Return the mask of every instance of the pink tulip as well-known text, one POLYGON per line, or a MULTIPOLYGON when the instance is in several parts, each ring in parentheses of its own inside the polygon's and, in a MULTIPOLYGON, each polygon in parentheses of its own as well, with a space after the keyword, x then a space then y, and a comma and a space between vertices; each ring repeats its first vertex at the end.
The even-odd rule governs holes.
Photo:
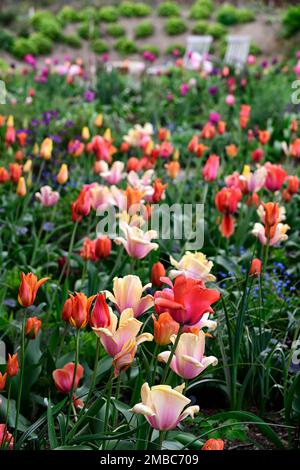
POLYGON ((107 183, 112 184, 117 184, 124 178, 125 174, 123 173, 124 167, 125 166, 123 162, 119 161, 115 161, 112 166, 110 170, 106 170, 100 173, 100 175, 107 183))
POLYGON ((205 181, 210 182, 214 181, 216 179, 219 167, 219 163, 220 157, 216 155, 212 154, 213 155, 210 155, 204 166, 202 171, 203 177, 205 181))
POLYGON ((35 198, 40 202, 42 206, 49 207, 51 207, 55 205, 58 201, 60 197, 59 193, 55 191, 53 191, 51 187, 47 185, 40 188, 40 192, 35 193, 35 198))
POLYGON ((151 242, 152 238, 156 238, 158 233, 154 230, 150 230, 144 233, 140 228, 133 226, 133 227, 124 222, 120 222, 120 227, 123 232, 125 237, 115 237, 115 243, 119 245, 122 244, 130 257, 141 259, 146 257, 151 250, 157 250, 159 245, 155 243, 151 242))

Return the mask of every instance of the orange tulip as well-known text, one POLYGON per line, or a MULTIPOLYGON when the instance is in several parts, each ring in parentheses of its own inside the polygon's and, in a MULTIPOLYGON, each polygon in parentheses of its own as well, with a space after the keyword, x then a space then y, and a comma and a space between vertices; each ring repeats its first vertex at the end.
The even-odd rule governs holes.
POLYGON ((238 153, 238 149, 236 145, 235 144, 231 144, 225 147, 226 153, 229 158, 233 158, 236 157, 237 153, 238 153))
POLYGON ((19 366, 18 361, 18 355, 16 352, 15 354, 11 356, 12 355, 8 354, 7 367, 7 375, 10 377, 16 376, 18 373, 19 366))
POLYGON ((250 275, 254 275, 259 276, 261 274, 262 264, 261 260, 257 258, 254 258, 252 261, 251 266, 249 272, 250 275))
POLYGON ((22 172, 22 166, 21 166, 17 163, 10 163, 9 165, 10 171, 10 175, 11 181, 15 184, 17 184, 21 176, 22 172))
POLYGON ((202 450, 208 451, 212 450, 215 451, 219 451, 224 449, 224 441, 221 439, 213 439, 213 438, 206 441, 202 448, 202 450))
POLYGON ((35 339, 37 336, 39 332, 42 325, 42 322, 35 316, 27 319, 26 326, 25 335, 30 339, 35 339))
POLYGON ((62 184, 61 185, 65 184, 68 180, 68 167, 66 164, 62 164, 58 174, 57 175, 56 179, 58 184, 62 184))
POLYGON ((4 376, 0 371, 0 391, 3 391, 5 388, 7 376, 7 371, 5 374, 4 372, 4 376))
POLYGON ((166 271, 164 266, 161 262, 157 262, 153 264, 151 271, 151 281, 153 285, 157 287, 161 287, 163 284, 160 278, 166 276, 166 271))
POLYGON ((49 279, 49 277, 42 278, 38 281, 36 276, 30 272, 25 275, 22 271, 21 278, 21 282, 19 287, 18 296, 18 300, 20 304, 24 307, 29 307, 34 303, 39 287, 49 279))
POLYGON ((10 177, 8 172, 4 167, 0 167, 0 183, 4 183, 9 180, 10 177))
POLYGON ((95 253, 97 258, 101 259, 106 258, 110 255, 112 244, 110 239, 108 236, 104 235, 105 236, 101 236, 96 240, 95 247, 95 253))
POLYGON ((180 170, 180 163, 177 161, 171 161, 165 165, 165 167, 167 171, 168 176, 172 179, 175 179, 178 174, 180 170))
POLYGON ((69 299, 65 302, 62 313, 62 319, 67 322, 72 326, 78 329, 82 329, 87 325, 89 318, 89 312, 93 301, 96 296, 94 295, 88 298, 82 293, 75 293, 74 297, 71 293, 69 299))
POLYGON ((25 196, 27 192, 25 179, 23 176, 19 179, 16 190, 16 194, 21 197, 23 197, 25 196))
POLYGON ((155 318, 155 315, 151 315, 154 323, 154 339, 157 345, 167 345, 171 343, 171 339, 170 339, 173 334, 177 334, 179 329, 179 325, 171 316, 168 312, 164 312, 159 315, 158 319, 155 318))
POLYGON ((51 158, 53 149, 53 142, 51 138, 45 138, 42 143, 40 149, 40 154, 41 158, 45 160, 49 160, 51 158))

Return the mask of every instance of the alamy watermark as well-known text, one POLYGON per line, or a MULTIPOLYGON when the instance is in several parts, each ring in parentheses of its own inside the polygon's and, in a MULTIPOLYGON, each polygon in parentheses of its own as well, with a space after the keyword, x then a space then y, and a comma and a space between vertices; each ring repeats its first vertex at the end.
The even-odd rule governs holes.
POLYGON ((96 213, 101 219, 96 227, 97 235, 107 235, 112 239, 124 235, 122 229, 121 221, 134 225, 136 220, 137 224, 145 233, 150 230, 156 231, 157 235, 156 239, 167 240, 180 240, 185 241, 187 250, 199 250, 203 247, 204 241, 204 204, 182 204, 176 203, 169 205, 165 203, 151 205, 151 217, 144 217, 147 212, 147 206, 140 204, 131 205, 128 210, 123 212, 114 206, 110 206, 105 209, 98 209, 96 213), (142 223, 140 226, 138 220, 140 216, 142 223), (124 213, 127 217, 124 221, 124 213))
POLYGON ((300 338, 292 342, 292 350, 293 352, 292 361, 291 361, 293 365, 298 366, 300 365, 300 338))
POLYGON ((4 81, 0 80, 0 104, 6 104, 6 97, 7 93, 5 83, 4 81))

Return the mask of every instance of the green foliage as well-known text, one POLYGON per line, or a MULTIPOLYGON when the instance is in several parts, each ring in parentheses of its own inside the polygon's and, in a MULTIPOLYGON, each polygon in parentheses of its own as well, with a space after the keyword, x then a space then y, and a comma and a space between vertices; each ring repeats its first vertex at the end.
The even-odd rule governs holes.
POLYGON ((132 54, 138 51, 138 49, 134 41, 127 38, 120 38, 115 44, 115 48, 119 53, 121 55, 125 56, 131 54, 132 54))
POLYGON ((157 46, 149 44, 144 44, 146 45, 141 46, 139 50, 140 50, 141 53, 147 52, 146 51, 151 53, 155 55, 157 57, 159 57, 160 53, 160 49, 157 46))
POLYGON ((30 42, 36 50, 38 55, 42 55, 49 54, 51 51, 53 46, 53 42, 49 38, 45 36, 41 33, 37 32, 30 35, 29 40, 30 42))
POLYGON ((94 39, 91 43, 91 48, 95 53, 100 54, 107 52, 108 52, 109 48, 109 46, 107 42, 101 39, 94 39))
POLYGON ((9 51, 11 48, 14 42, 14 37, 8 32, 3 29, 1 29, 0 32, 0 49, 7 51, 9 51))
POLYGON ((209 26, 207 22, 203 21, 198 21, 198 22, 194 24, 192 29, 192 33, 196 35, 204 35, 208 33, 208 30, 209 26))
POLYGON ((218 23, 213 23, 209 24, 207 29, 207 33, 212 36, 216 39, 218 39, 222 37, 227 33, 226 29, 222 24, 218 23))
POLYGON ((62 38, 62 42, 73 48, 78 49, 81 47, 81 41, 79 35, 75 34, 70 34, 66 35, 63 35, 62 38))
POLYGON ((255 56, 262 54, 262 50, 259 45, 253 42, 251 42, 249 50, 249 54, 253 55, 257 55, 255 56))
POLYGON ((83 22, 78 28, 77 32, 80 37, 87 40, 90 39, 96 39, 99 35, 97 28, 93 22, 83 22))
POLYGON ((179 5, 171 1, 165 1, 159 5, 157 11, 159 16, 166 17, 173 17, 180 16, 181 13, 179 5))
POLYGON ((240 23, 245 23, 250 22, 255 20, 254 12, 250 9, 246 8, 237 9, 237 8, 230 4, 223 4, 217 12, 217 20, 225 26, 229 26, 240 23))
POLYGON ((37 31, 50 38, 54 40, 60 39, 62 34, 62 30, 61 25, 57 18, 50 12, 42 12, 38 11, 40 12, 36 12, 31 21, 33 26, 37 31))
POLYGON ((294 35, 300 31, 300 5, 299 5, 288 8, 283 17, 282 21, 284 29, 284 32, 285 36, 290 37, 294 35))
POLYGON ((183 33, 187 31, 187 26, 185 22, 180 18, 178 18, 174 17, 176 18, 171 18, 167 19, 165 26, 165 30, 168 35, 178 35, 183 33))
POLYGON ((213 9, 213 5, 211 1, 209 0, 197 0, 192 6, 189 13, 189 17, 194 20, 207 19, 211 16, 213 9))
POLYGON ((97 11, 94 7, 90 6, 88 6, 81 9, 80 8, 79 15, 79 20, 84 22, 93 21, 93 22, 97 20, 97 11))
POLYGON ((137 2, 137 3, 129 1, 123 1, 119 6, 119 14, 124 17, 145 17, 150 15, 151 13, 151 7, 146 4, 142 2, 137 2))
POLYGON ((182 44, 178 43, 174 43, 174 44, 169 45, 166 50, 166 54, 169 55, 173 55, 174 51, 178 52, 178 56, 181 57, 183 57, 185 53, 185 48, 182 44))
POLYGON ((124 36, 126 32, 124 27, 120 24, 116 23, 113 23, 108 25, 106 30, 108 35, 116 38, 124 36))
POLYGON ((116 22, 118 19, 119 13, 117 8, 112 6, 103 6, 99 11, 98 16, 101 21, 108 22, 116 22))
POLYGON ((10 8, 10 9, 1 10, 0 13, 0 24, 2 24, 4 26, 8 26, 15 21, 16 17, 16 13, 15 9, 10 8))
POLYGON ((246 23, 251 22, 255 20, 255 15, 253 11, 253 10, 246 8, 242 8, 238 10, 238 23, 246 23))
POLYGON ((27 38, 16 38, 12 46, 11 51, 14 56, 19 59, 23 59, 26 54, 30 54, 35 56, 39 53, 38 52, 36 44, 31 41, 27 38))
POLYGON ((68 5, 65 5, 59 12, 57 16, 58 16, 59 21, 64 24, 76 22, 80 21, 81 18, 79 12, 74 8, 68 5))
POLYGON ((135 35, 135 38, 139 39, 148 37, 154 34, 154 26, 152 22, 148 21, 144 21, 137 25, 134 31, 135 35))

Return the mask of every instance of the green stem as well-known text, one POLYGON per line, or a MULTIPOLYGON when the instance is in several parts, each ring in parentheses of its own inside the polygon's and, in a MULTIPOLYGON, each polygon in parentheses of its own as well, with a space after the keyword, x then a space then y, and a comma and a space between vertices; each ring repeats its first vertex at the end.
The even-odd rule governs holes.
POLYGON ((18 388, 17 405, 16 417, 15 421, 14 438, 17 434, 17 431, 19 418, 21 401, 22 393, 23 381, 24 373, 25 351, 25 334, 26 316, 24 312, 22 323, 21 342, 21 367, 19 384, 18 388))
MULTIPOLYGON (((117 401, 118 400, 120 395, 121 377, 121 371, 117 379, 115 395, 115 401, 117 401)), ((113 429, 114 430, 117 424, 118 415, 118 411, 116 407, 116 405, 113 409, 112 421, 112 425, 113 429)))
POLYGON ((170 364, 174 355, 182 332, 183 326, 181 323, 179 329, 177 336, 173 346, 167 362, 166 365, 163 376, 162 377, 161 383, 163 383, 166 381, 169 370, 170 364))
MULTIPOLYGON (((8 377, 9 381, 8 393, 7 400, 6 414, 5 427, 5 431, 7 431, 8 425, 9 412, 10 404, 11 386, 11 382, 10 377, 8 377)), ((0 449, 1 448, 2 450, 5 446, 6 442, 3 438, 0 449)))
POLYGON ((157 367, 157 356, 160 348, 158 344, 156 342, 155 346, 152 359, 151 360, 150 367, 150 372, 151 372, 153 368, 153 371, 151 381, 151 386, 153 383, 153 385, 155 384, 155 380, 157 367))
POLYGON ((80 329, 77 329, 76 334, 76 341, 75 360, 75 364, 73 377, 72 384, 70 392, 68 409, 65 429, 67 433, 67 431, 71 413, 73 396, 76 377, 77 368, 79 360, 79 351, 80 333, 80 329))
MULTIPOLYGON (((114 375, 113 376, 114 372, 113 370, 108 383, 108 388, 106 404, 105 416, 104 423, 104 434, 106 434, 108 429, 109 417, 110 406, 111 400, 112 391, 112 387, 114 375)), ((106 444, 105 440, 103 443, 103 450, 105 450, 106 444)))
POLYGON ((164 431, 159 431, 159 437, 158 450, 161 450, 162 449, 162 445, 165 437, 166 432, 164 431))
POLYGON ((91 382, 87 398, 83 409, 82 412, 83 413, 91 398, 95 387, 96 379, 97 368, 99 359, 100 341, 99 337, 97 337, 96 349, 95 354, 95 359, 93 373, 91 382))
POLYGON ((59 278, 58 283, 59 284, 60 284, 66 269, 69 265, 70 258, 72 253, 75 240, 76 233, 78 226, 79 221, 76 221, 74 225, 73 230, 70 241, 68 252, 67 259, 64 265, 59 278))

